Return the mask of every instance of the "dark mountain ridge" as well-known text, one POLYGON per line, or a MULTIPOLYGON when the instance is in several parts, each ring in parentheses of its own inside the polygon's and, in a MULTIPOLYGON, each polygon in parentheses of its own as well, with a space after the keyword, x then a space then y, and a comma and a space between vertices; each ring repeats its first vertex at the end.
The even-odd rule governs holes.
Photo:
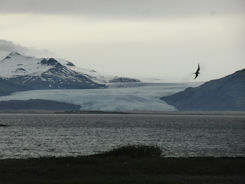
POLYGON ((187 88, 183 91, 167 97, 160 98, 165 101, 169 104, 175 106, 178 110, 183 111, 245 111, 245 69, 243 69, 220 79, 214 80, 207 82, 200 86, 195 88, 187 88))
POLYGON ((10 110, 14 111, 19 110, 57 110, 61 111, 74 110, 78 110, 82 107, 79 105, 77 105, 63 102, 59 102, 50 100, 32 99, 30 100, 14 100, 4 101, 0 101, 0 110, 4 110, 5 111, 10 110))

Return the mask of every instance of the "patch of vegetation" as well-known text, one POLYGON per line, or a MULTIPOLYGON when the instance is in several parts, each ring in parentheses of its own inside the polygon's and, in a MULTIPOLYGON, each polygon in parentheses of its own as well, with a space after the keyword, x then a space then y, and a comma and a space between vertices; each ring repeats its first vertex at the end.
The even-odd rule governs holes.
POLYGON ((157 146, 136 145, 135 145, 126 145, 128 146, 124 146, 116 148, 115 148, 107 152, 100 153, 95 156, 102 156, 113 157, 122 156, 134 158, 144 158, 149 157, 147 158, 154 157, 160 157, 162 153, 162 150, 157 146))

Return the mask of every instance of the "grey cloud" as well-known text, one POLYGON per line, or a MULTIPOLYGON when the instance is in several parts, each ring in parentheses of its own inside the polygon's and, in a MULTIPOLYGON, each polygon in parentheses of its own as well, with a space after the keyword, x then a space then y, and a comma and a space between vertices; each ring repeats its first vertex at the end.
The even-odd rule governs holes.
POLYGON ((54 54, 47 50, 40 50, 32 48, 28 48, 14 43, 10 41, 4 40, 0 40, 0 59, 1 59, 11 52, 18 52, 25 55, 29 56, 44 57, 53 56, 54 54))
POLYGON ((216 14, 228 14, 245 13, 245 0, 63 0, 65 1, 57 0, 0 0, 0 13, 30 13, 53 14, 79 14, 84 16, 93 17, 103 17, 103 16, 112 18, 115 17, 138 17, 140 18, 153 17, 184 16, 216 14))

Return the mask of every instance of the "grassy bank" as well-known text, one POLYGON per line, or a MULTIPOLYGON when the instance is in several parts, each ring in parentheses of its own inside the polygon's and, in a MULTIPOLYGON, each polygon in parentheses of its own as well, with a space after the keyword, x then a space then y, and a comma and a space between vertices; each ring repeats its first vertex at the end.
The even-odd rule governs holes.
POLYGON ((160 184, 164 183, 169 184, 180 183, 213 183, 218 184, 245 183, 245 158, 213 158, 209 157, 187 158, 165 158, 160 156, 158 147, 132 146, 134 147, 127 147, 111 150, 113 151, 90 156, 53 158, 19 159, 10 159, 0 160, 0 183, 58 183, 64 184, 68 183, 97 184, 160 184))

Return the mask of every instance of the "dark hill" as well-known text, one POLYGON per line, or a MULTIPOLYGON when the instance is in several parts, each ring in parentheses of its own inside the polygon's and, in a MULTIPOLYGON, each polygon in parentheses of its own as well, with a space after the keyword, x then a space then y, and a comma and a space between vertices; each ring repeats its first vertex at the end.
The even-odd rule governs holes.
POLYGON ((70 110, 78 110, 80 109, 80 105, 76 105, 68 103, 46 100, 33 99, 31 100, 16 100, 4 101, 0 101, 0 110, 63 110, 61 111, 70 110))
POLYGON ((200 86, 195 88, 188 88, 183 91, 170 96, 160 98, 165 101, 169 104, 175 106, 178 110, 185 111, 245 111, 245 69, 243 69, 225 77, 220 79, 214 80, 207 82, 200 86))

